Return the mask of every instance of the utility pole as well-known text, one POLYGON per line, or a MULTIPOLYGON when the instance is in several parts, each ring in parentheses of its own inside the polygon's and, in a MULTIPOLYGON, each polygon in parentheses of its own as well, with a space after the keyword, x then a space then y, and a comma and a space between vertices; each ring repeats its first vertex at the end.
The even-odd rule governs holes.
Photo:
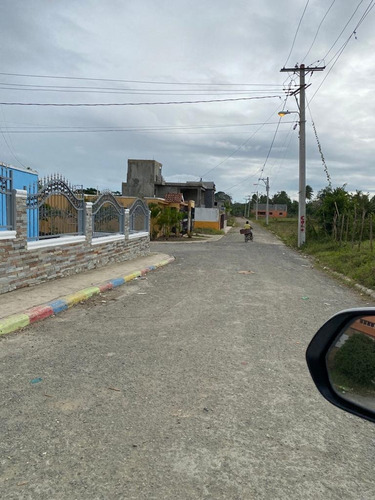
POLYGON ((244 215, 245 219, 247 217, 248 203, 248 197, 243 198, 245 199, 244 210, 244 215))
POLYGON ((300 86, 297 92, 294 92, 290 95, 294 95, 298 92, 300 93, 299 106, 299 124, 300 128, 299 135, 299 199, 298 222, 298 247, 301 247, 306 241, 306 155, 305 126, 306 122, 305 115, 305 91, 306 87, 305 80, 305 75, 308 73, 318 71, 323 71, 326 67, 311 67, 305 68, 304 63, 293 68, 283 68, 279 71, 284 72, 299 73, 300 81, 300 86))
POLYGON ((265 178, 267 179, 258 179, 260 180, 264 182, 265 182, 266 188, 266 193, 267 197, 266 202, 266 225, 268 225, 269 221, 269 177, 265 178))
POLYGON ((255 210, 256 220, 258 220, 258 212, 259 196, 258 187, 258 183, 257 183, 253 185, 257 186, 256 197, 256 206, 255 210))
POLYGON ((249 194, 247 197, 247 217, 245 218, 250 218, 250 205, 251 197, 249 194))

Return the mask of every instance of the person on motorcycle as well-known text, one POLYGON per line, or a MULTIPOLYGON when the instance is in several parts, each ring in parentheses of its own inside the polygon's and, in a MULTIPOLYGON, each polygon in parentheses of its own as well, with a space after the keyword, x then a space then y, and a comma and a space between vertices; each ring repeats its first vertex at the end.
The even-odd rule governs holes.
POLYGON ((245 225, 244 223, 244 228, 243 228, 245 232, 245 242, 246 242, 253 239, 252 228, 252 227, 249 222, 250 221, 246 221, 245 225))

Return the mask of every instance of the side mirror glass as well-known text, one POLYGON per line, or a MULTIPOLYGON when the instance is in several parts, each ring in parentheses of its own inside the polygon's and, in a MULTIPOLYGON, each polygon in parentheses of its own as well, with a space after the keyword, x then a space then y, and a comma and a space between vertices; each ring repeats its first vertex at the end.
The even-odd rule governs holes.
POLYGON ((359 308, 341 311, 330 319, 320 328, 311 341, 306 352, 306 360, 312 378, 317 388, 325 399, 343 410, 368 420, 375 422, 375 308, 359 308))
POLYGON ((329 349, 326 356, 326 364, 329 377, 333 390, 341 397, 346 400, 359 405, 363 408, 375 411, 375 316, 363 316, 352 321, 350 325, 346 327, 329 349))

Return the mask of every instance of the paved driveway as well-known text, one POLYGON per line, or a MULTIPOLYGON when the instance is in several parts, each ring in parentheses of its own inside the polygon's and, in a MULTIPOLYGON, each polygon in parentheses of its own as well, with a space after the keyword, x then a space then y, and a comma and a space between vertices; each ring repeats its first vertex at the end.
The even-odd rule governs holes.
POLYGON ((308 260, 283 246, 273 235, 256 227, 254 242, 245 244, 237 229, 219 240, 208 243, 154 243, 152 250, 176 255, 175 262, 156 272, 58 316, 1 339, 1 483, 1 498, 62 499, 367 499, 374 499, 375 425, 342 412, 323 400, 313 386, 304 361, 304 352, 311 337, 323 322, 340 309, 373 303, 313 268, 308 260))

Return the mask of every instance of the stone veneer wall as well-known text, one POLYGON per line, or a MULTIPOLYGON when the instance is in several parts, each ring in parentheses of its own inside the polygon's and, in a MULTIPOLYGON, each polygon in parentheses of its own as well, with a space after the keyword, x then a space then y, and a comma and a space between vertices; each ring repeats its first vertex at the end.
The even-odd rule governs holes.
POLYGON ((101 238, 92 238, 92 203, 86 203, 85 235, 79 236, 70 236, 53 239, 47 239, 34 242, 27 242, 27 235, 26 191, 16 190, 15 195, 15 231, 0 231, 0 294, 23 287, 35 285, 49 280, 78 273, 109 264, 133 259, 134 258, 150 254, 150 240, 148 232, 129 234, 129 210, 125 210, 125 235, 113 235, 101 238))

